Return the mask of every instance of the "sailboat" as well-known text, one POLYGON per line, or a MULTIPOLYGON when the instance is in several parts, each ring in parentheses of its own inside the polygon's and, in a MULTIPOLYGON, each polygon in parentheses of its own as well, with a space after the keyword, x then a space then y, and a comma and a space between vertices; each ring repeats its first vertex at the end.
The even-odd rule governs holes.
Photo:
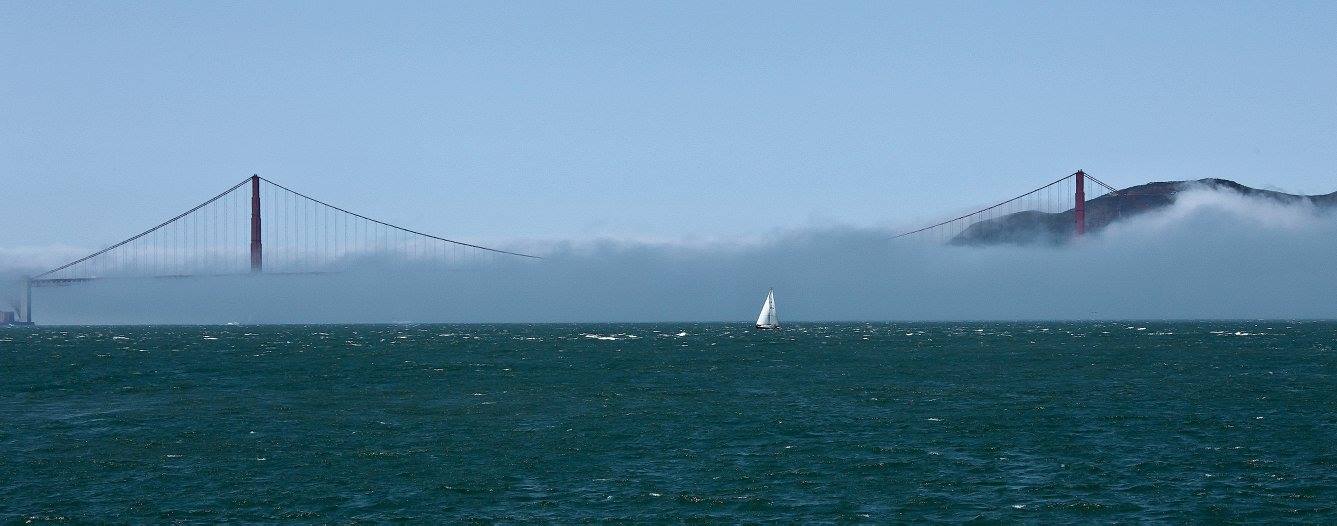
POLYGON ((779 329, 779 322, 776 311, 773 288, 768 291, 768 292, 756 322, 756 329, 779 329))

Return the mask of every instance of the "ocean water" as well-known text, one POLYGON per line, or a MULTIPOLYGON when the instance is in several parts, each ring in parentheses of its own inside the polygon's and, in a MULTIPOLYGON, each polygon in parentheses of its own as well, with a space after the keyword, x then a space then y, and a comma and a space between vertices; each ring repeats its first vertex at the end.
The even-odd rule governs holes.
POLYGON ((742 324, 60 327, 0 330, 0 522, 330 522, 410 520, 440 522, 718 521, 723 522, 1337 522, 1337 323, 1267 321, 1260 322, 796 324, 777 332, 757 332, 742 324))

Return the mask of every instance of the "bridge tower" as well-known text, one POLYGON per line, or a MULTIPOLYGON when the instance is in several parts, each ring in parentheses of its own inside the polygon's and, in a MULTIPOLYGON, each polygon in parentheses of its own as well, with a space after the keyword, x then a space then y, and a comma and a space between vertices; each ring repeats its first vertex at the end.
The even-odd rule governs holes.
POLYGON ((254 174, 251 178, 251 206, 250 237, 250 268, 252 273, 262 272, 263 266, 262 232, 261 223, 260 178, 254 174))
POLYGON ((25 276, 23 288, 23 294, 21 320, 28 323, 32 323, 32 293, 31 289, 32 285, 32 279, 25 276))
POLYGON ((1075 179, 1075 205, 1074 209, 1075 227, 1075 233, 1078 237, 1084 235, 1085 227, 1085 199, 1084 182, 1087 176, 1082 170, 1078 170, 1074 175, 1075 179))

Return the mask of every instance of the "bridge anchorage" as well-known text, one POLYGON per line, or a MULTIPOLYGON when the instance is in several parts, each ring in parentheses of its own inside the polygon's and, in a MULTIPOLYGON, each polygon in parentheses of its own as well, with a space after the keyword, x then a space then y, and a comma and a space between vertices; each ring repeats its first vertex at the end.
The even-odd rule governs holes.
POLYGON ((503 258, 542 259, 538 256, 498 249, 437 236, 382 221, 321 201, 255 174, 195 206, 134 236, 25 279, 15 323, 30 324, 33 320, 32 288, 74 285, 95 280, 116 279, 158 279, 247 275, 318 274, 342 271, 361 260, 390 258, 447 270, 473 270, 503 258))
POLYGON ((1062 244, 1085 234, 1089 227, 1102 228, 1122 216, 1127 194, 1082 171, 1082 169, 1015 197, 930 225, 894 235, 892 239, 910 238, 955 245, 1015 244, 1062 244), (1087 194, 1087 182, 1091 182, 1095 192, 1087 194))

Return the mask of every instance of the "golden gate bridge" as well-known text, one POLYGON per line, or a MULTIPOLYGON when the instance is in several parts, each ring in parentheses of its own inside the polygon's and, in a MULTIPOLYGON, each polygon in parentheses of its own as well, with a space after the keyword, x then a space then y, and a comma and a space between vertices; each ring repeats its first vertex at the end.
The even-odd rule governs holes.
POLYGON ((1008 199, 942 221, 894 235, 893 239, 914 237, 942 242, 960 244, 972 244, 986 239, 992 241, 1021 241, 1004 237, 1007 233, 1020 232, 1030 236, 1039 234, 1051 241, 1060 242, 1084 235, 1089 226, 1103 227, 1121 217, 1126 208, 1136 209, 1146 206, 1144 196, 1117 189, 1079 170, 1042 186, 1008 199), (1087 192, 1087 183, 1091 183, 1094 192, 1087 192), (1093 203, 1102 205, 1089 210, 1088 205, 1093 203))
MULTIPOLYGON (((36 287, 69 286, 95 280, 125 278, 179 278, 257 274, 274 275, 335 273, 372 258, 410 262, 447 270, 477 269, 501 258, 543 259, 535 255, 484 246, 433 235, 373 218, 327 203, 254 174, 207 200, 136 235, 25 279, 16 315, 19 322, 33 323, 32 289, 36 287)), ((1130 196, 1080 170, 1018 196, 940 222, 894 235, 894 239, 915 238, 948 243, 967 243, 994 230, 1007 230, 1019 222, 1041 224, 1059 237, 1080 237, 1091 223, 1102 227, 1118 218, 1130 196), (1094 217, 1088 215, 1088 203, 1114 197, 1113 205, 1096 207, 1094 217), (1085 192, 1089 181, 1096 192, 1085 192)))
POLYGON ((257 274, 315 274, 341 271, 360 261, 392 259, 447 270, 472 270, 491 263, 497 258, 543 259, 534 255, 494 248, 433 235, 373 218, 328 203, 289 188, 255 174, 194 207, 126 239, 25 279, 20 304, 16 307, 19 322, 33 322, 32 289, 36 287, 69 286, 96 280, 127 278, 178 278, 257 274))

